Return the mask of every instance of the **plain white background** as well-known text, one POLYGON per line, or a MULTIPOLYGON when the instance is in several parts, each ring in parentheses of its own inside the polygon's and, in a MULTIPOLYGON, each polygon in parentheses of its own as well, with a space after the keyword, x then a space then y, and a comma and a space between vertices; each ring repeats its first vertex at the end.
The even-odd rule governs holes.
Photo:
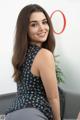
MULTIPOLYGON (((14 1, 10 0, 4 1, 6 0, 0 0, 0 94, 2 94, 14 92, 16 91, 16 85, 13 79, 12 80, 13 69, 11 61, 12 57, 13 46, 14 40, 15 27, 17 18, 20 11, 24 6, 30 3, 36 3, 40 5, 51 15, 51 13, 55 10, 60 10, 65 14, 66 20, 66 27, 63 33, 59 35, 54 34, 56 39, 56 48, 55 53, 56 55, 60 55, 58 59, 64 75, 64 79, 65 83, 60 85, 62 86, 61 87, 66 90, 75 93, 80 94, 80 51, 80 11, 80 1, 78 0, 61 0, 63 1, 57 0, 12 0, 14 1)), ((56 13, 55 16, 52 17, 52 21, 56 31, 60 31, 63 25, 63 21, 62 16, 58 13, 56 13), (54 18, 54 22, 53 20, 54 18)))

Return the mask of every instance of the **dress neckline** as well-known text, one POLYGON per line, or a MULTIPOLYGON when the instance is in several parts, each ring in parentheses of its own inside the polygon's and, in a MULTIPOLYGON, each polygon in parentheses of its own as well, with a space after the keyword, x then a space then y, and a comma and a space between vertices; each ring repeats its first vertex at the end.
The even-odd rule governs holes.
POLYGON ((34 43, 30 43, 29 45, 33 47, 42 48, 39 46, 34 43))

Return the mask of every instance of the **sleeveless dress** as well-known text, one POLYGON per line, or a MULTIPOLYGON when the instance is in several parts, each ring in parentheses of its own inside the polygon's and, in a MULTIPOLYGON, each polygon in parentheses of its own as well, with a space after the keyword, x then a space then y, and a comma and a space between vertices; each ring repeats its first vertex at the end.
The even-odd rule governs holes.
POLYGON ((45 91, 41 78, 32 74, 31 71, 31 67, 34 59, 37 54, 41 48, 38 46, 34 44, 30 44, 28 50, 27 50, 24 63, 22 65, 20 71, 21 69, 21 75, 20 79, 21 77, 20 81, 17 82, 17 92, 16 97, 14 101, 8 109, 5 114, 7 115, 8 113, 18 110, 25 108, 36 108, 42 112, 48 119, 49 120, 53 120, 53 115, 52 110, 50 105, 46 94, 45 91))

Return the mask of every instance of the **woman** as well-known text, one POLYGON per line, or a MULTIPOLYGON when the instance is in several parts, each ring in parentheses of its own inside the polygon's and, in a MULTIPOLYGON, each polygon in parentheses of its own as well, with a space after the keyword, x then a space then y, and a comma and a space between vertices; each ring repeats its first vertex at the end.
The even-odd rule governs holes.
POLYGON ((17 94, 14 102, 7 112, 6 113, 6 120, 60 120, 60 108, 59 97, 58 88, 55 70, 55 65, 54 58, 53 54, 55 46, 55 41, 52 30, 52 26, 51 21, 48 15, 44 9, 40 6, 35 4, 30 4, 32 5, 25 6, 21 11, 19 15, 17 20, 16 31, 15 40, 14 51, 12 61, 14 69, 14 72, 13 77, 17 84, 17 94))

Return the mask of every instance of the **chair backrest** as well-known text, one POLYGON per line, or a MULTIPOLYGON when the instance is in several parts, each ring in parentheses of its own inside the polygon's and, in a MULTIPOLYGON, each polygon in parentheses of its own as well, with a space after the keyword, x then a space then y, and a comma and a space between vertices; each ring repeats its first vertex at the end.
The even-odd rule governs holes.
POLYGON ((12 93, 6 94, 3 95, 0 95, 0 115, 3 114, 5 114, 5 112, 8 108, 14 99, 16 95, 16 92, 12 93))

